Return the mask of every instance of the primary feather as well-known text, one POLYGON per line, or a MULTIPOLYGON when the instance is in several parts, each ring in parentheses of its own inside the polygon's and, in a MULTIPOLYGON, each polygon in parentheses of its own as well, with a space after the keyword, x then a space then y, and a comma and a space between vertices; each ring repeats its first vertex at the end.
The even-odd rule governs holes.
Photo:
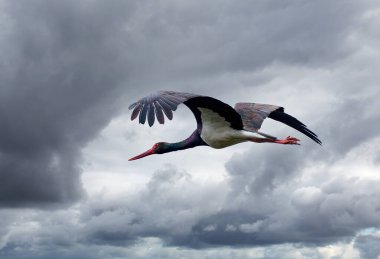
POLYGON ((172 111, 176 110, 178 105, 192 98, 199 96, 194 94, 186 93, 182 93, 170 91, 161 91, 142 98, 128 107, 133 110, 131 118, 133 121, 140 113, 139 119, 139 123, 144 124, 148 116, 148 122, 149 126, 153 125, 156 117, 160 124, 163 124, 165 120, 163 114, 165 114, 168 119, 172 121, 173 115, 172 111))

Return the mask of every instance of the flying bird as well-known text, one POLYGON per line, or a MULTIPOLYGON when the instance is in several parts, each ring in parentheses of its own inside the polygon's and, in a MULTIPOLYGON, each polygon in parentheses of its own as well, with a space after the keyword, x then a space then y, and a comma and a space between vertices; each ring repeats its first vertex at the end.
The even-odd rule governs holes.
POLYGON ((160 124, 164 124, 165 120, 165 116, 171 121, 173 117, 173 113, 181 103, 185 104, 194 114, 197 124, 197 128, 189 137, 182 141, 174 143, 160 142, 154 144, 152 148, 141 154, 129 159, 129 161, 139 159, 154 154, 161 154, 191 148, 198 146, 208 146, 218 149, 226 147, 243 142, 250 141, 258 143, 272 143, 290 145, 299 145, 299 139, 289 136, 283 139, 278 139, 275 137, 259 131, 260 128, 265 118, 270 118, 283 123, 295 129, 304 134, 319 144, 322 144, 317 135, 307 128, 306 125, 290 115, 284 112, 284 108, 279 106, 273 105, 253 103, 237 103, 234 108, 227 104, 217 99, 211 97, 188 93, 169 91, 159 91, 144 97, 130 105, 129 110, 133 109, 131 116, 131 121, 139 117, 139 123, 144 124, 147 120, 150 127, 153 125, 156 117, 160 124))

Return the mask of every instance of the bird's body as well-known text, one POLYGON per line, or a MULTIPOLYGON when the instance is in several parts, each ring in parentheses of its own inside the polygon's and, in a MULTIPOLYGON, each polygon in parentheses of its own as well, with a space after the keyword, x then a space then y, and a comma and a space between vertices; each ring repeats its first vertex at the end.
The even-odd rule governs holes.
POLYGON ((218 149, 223 148, 243 142, 248 141, 250 138, 257 137, 257 134, 249 131, 234 129, 230 127, 230 125, 223 117, 209 109, 203 108, 199 108, 201 115, 202 122, 202 127, 200 135, 203 141, 207 143, 210 147, 218 149))
POLYGON ((131 105, 129 109, 134 109, 131 118, 133 121, 139 115, 139 122, 144 124, 147 118, 150 126, 154 125, 155 117, 162 125, 164 122, 164 114, 171 120, 173 116, 172 113, 180 103, 184 103, 193 113, 197 122, 197 129, 185 140, 175 143, 169 143, 161 142, 157 143, 149 150, 138 156, 131 158, 130 160, 138 159, 148 155, 165 153, 204 145, 219 149, 243 142, 250 141, 259 143, 268 142, 282 144, 294 144, 298 145, 298 139, 290 137, 280 140, 270 135, 258 131, 263 121, 266 117, 282 122, 306 135, 319 144, 321 143, 316 134, 311 131, 302 123, 293 117, 285 113, 283 108, 278 106, 273 105, 250 103, 236 103, 235 109, 219 100, 211 97, 197 95, 193 94, 168 91, 161 91, 143 98, 131 105))

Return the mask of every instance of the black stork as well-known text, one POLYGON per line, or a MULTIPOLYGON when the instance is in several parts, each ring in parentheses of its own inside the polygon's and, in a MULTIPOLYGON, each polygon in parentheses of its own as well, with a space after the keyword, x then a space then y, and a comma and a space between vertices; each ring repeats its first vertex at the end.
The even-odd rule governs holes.
POLYGON ((204 145, 219 149, 239 143, 249 141, 260 143, 273 143, 282 144, 299 145, 299 139, 289 136, 284 139, 280 139, 259 131, 263 121, 267 117, 281 122, 295 129, 304 134, 319 144, 323 143, 318 138, 318 136, 306 127, 306 125, 290 115, 284 112, 284 108, 279 106, 254 103, 237 103, 234 108, 221 101, 211 97, 187 93, 168 91, 160 91, 140 99, 128 107, 133 110, 131 120, 139 117, 139 123, 143 124, 148 121, 149 127, 153 125, 156 117, 159 123, 164 124, 164 113, 170 121, 173 117, 173 113, 179 104, 184 103, 193 113, 196 119, 197 127, 195 131, 185 140, 175 143, 157 142, 152 148, 145 152, 130 159, 128 161, 139 159, 149 155, 166 153, 174 151, 186 149, 204 145))

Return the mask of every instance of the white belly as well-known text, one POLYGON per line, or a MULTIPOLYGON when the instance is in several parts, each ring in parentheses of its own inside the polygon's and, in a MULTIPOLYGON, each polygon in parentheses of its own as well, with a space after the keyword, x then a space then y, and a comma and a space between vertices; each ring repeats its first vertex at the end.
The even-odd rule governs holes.
POLYGON ((243 142, 248 141, 252 137, 257 137, 257 134, 243 130, 235 130, 230 127, 230 123, 226 121, 223 117, 209 109, 203 108, 198 108, 201 113, 202 125, 201 138, 210 146, 217 149, 222 148, 243 142))
POLYGON ((235 134, 239 132, 238 131, 234 132, 219 132, 221 133, 213 132, 211 135, 207 130, 206 132, 202 130, 201 137, 208 145, 212 147, 217 149, 222 148, 233 145, 243 142, 247 141, 247 139, 240 136, 240 134, 235 134))

